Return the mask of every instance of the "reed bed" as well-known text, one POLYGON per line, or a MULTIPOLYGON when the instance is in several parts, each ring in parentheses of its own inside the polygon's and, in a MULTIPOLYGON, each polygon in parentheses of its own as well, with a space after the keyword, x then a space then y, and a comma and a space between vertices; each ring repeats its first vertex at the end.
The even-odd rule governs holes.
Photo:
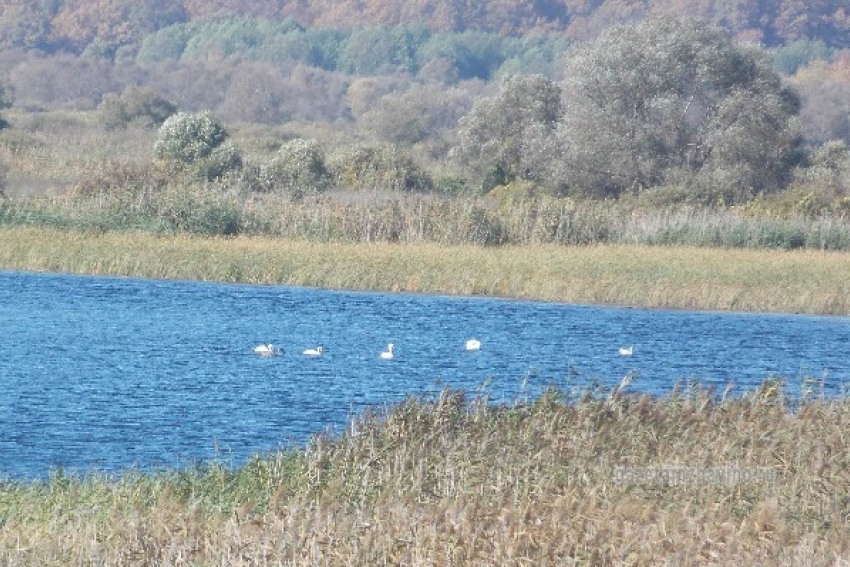
POLYGON ((548 244, 575 246, 603 244, 773 249, 850 250, 850 221, 842 216, 780 217, 751 213, 743 209, 677 208, 644 208, 632 202, 594 201, 579 202, 551 197, 501 201, 491 198, 401 194, 378 191, 341 191, 293 200, 287 195, 254 193, 236 183, 232 185, 184 186, 167 178, 138 180, 136 170, 107 165, 104 170, 108 180, 77 184, 77 192, 0 200, 0 226, 49 226, 80 230, 118 231, 139 230, 163 234, 248 235, 330 242, 353 242, 430 243, 448 245, 522 246, 548 244))
POLYGON ((28 227, 0 228, 0 266, 6 269, 105 275, 398 292, 498 296, 586 304, 606 304, 659 308, 850 315, 850 253, 805 250, 783 251, 681 247, 536 245, 489 247, 468 245, 327 243, 260 237, 201 237, 189 235, 159 236, 143 232, 102 233, 28 227))
POLYGON ((258 456, 235 470, 214 462, 187 470, 69 477, 57 472, 43 482, 7 482, 0 485, 0 558, 4 565, 410 565, 840 565, 850 561, 848 484, 850 480, 850 458, 844 449, 850 418, 848 398, 788 400, 778 380, 768 380, 757 390, 733 399, 692 386, 661 398, 628 394, 619 387, 607 393, 549 391, 537 399, 508 405, 492 405, 484 393, 474 398, 447 389, 432 399, 412 398, 392 408, 367 411, 337 438, 318 434, 305 448, 258 456))

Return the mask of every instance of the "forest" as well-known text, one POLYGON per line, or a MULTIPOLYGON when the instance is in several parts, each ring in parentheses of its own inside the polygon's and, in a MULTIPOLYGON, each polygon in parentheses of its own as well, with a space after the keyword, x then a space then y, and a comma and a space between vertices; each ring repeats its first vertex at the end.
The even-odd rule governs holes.
POLYGON ((148 35, 173 25, 237 17, 249 17, 275 21, 290 20, 305 28, 348 29, 420 25, 432 32, 458 33, 474 31, 511 36, 538 35, 557 33, 572 41, 586 40, 615 24, 635 22, 648 16, 661 14, 694 17, 725 30, 735 38, 775 46, 802 40, 818 39, 835 48, 850 47, 850 10, 842 0, 807 2, 800 0, 629 0, 538 0, 532 3, 513 0, 494 0, 482 3, 439 0, 364 0, 358 1, 302 0, 61 0, 1 0, 0 5, 0 47, 81 53, 88 49, 112 51, 141 43, 148 35))
MULTIPOLYGON (((401 3, 258 0, 195 1, 135 0, 46 0, 23 3, 9 0, 0 2, 0 178, 6 195, 57 193, 80 199, 165 186, 225 187, 247 199, 278 197, 300 201, 306 196, 369 189, 383 194, 494 197, 501 203, 532 199, 613 200, 656 209, 670 206, 737 207, 747 214, 843 218, 850 210, 850 12, 842 1, 819 2, 565 1, 463 3, 428 0, 401 3)), ((3 221, 16 223, 16 212, 5 204, 3 221)))

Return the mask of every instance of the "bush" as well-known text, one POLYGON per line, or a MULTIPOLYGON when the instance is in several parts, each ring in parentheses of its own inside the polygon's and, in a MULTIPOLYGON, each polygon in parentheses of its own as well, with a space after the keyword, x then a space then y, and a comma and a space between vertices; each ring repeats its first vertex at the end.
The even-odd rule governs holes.
POLYGON ((493 188, 486 196, 502 204, 512 205, 532 201, 544 193, 538 185, 533 182, 527 181, 513 181, 505 185, 499 185, 493 188))
POLYGON ((159 135, 154 148, 155 155, 167 168, 187 172, 200 179, 212 180, 221 178, 227 173, 240 167, 242 162, 240 153, 234 145, 226 141, 228 134, 219 120, 209 112, 193 113, 177 113, 168 118, 160 128, 159 135))
POLYGON ((130 86, 122 94, 110 93, 105 95, 99 107, 105 125, 111 129, 123 128, 132 123, 137 123, 149 127, 159 127, 171 116, 177 111, 176 106, 158 95, 153 89, 145 87, 130 86))
POLYGON ((468 191, 467 185, 467 181, 463 178, 455 176, 448 176, 438 179, 434 187, 434 191, 439 194, 453 197, 462 195, 468 191))
POLYGON ((266 191, 278 190, 286 192, 297 198, 301 198, 304 194, 320 192, 328 188, 332 182, 332 177, 325 163, 325 155, 321 146, 313 140, 297 139, 286 142, 282 145, 275 156, 267 163, 261 166, 257 188, 266 191))
POLYGON ((365 147, 361 146, 354 149, 337 160, 334 167, 339 183, 346 188, 355 189, 382 189, 399 192, 422 192, 432 190, 433 183, 429 175, 410 157, 392 146, 365 147))

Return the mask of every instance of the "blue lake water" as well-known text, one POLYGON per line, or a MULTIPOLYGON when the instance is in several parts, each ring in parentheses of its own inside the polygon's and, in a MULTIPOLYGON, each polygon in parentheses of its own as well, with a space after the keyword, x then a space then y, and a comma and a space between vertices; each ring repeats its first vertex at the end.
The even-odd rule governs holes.
POLYGON ((325 291, 311 289, 5 272, 0 273, 0 477, 38 479, 57 467, 76 472, 177 467, 214 459, 238 465, 254 454, 305 443, 311 435, 329 428, 338 431, 363 407, 391 404, 411 395, 433 393, 446 386, 476 391, 486 384, 493 400, 511 402, 555 384, 565 390, 597 384, 614 387, 628 373, 636 373, 630 389, 662 395, 684 378, 724 387, 734 382, 736 394, 751 390, 771 374, 785 376, 793 393, 805 375, 825 380, 826 395, 839 395, 850 382, 850 318, 619 309, 493 299, 325 291), (270 342, 284 350, 282 357, 256 357, 253 346, 270 342), (378 357, 389 341, 396 345, 396 357, 389 362, 378 357), (320 359, 303 357, 302 350, 322 345, 326 351, 320 359), (464 342, 473 336, 482 342, 481 351, 465 352, 464 342), (633 356, 619 356, 618 347, 634 345, 633 356))

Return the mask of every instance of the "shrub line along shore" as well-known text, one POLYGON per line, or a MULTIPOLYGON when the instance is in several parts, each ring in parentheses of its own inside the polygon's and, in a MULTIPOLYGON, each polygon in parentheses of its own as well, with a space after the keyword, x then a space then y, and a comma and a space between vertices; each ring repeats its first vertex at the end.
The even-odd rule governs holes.
POLYGON ((353 290, 504 297, 582 304, 594 304, 673 309, 850 315, 850 253, 803 250, 785 251, 608 245, 581 247, 550 245, 489 247, 460 245, 313 242, 262 237, 204 237, 181 235, 160 236, 133 232, 79 232, 45 228, 15 227, 0 229, 0 267, 15 270, 273 285, 286 285, 353 290))

